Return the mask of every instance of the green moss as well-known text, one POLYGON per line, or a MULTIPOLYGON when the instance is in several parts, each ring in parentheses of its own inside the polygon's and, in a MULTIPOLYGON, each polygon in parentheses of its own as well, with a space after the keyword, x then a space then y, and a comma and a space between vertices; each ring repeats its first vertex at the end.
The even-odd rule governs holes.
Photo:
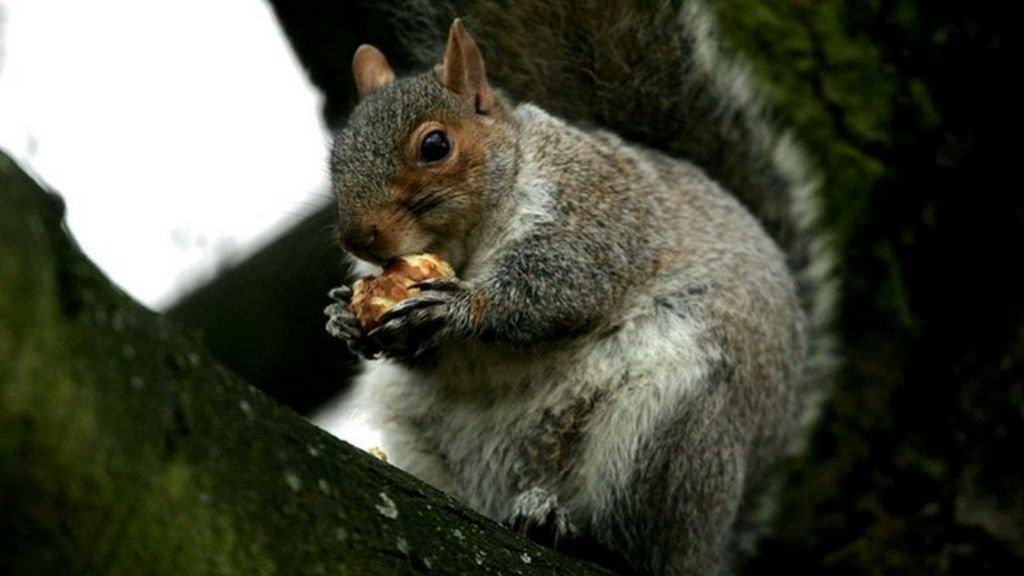
POLYGON ((712 0, 729 43, 751 60, 758 75, 770 83, 769 94, 784 124, 794 126, 823 177, 826 222, 839 237, 842 308, 837 329, 846 347, 838 385, 807 458, 788 490, 780 536, 768 542, 754 573, 780 568, 812 573, 1019 573, 1021 538, 1000 530, 1008 518, 1024 518, 1018 490, 999 489, 1024 476, 1010 436, 1021 431, 1020 411, 1007 401, 1020 386, 1024 355, 1009 351, 1023 315, 1021 282, 1004 273, 1007 263, 1015 260, 1022 213, 1019 169, 1013 146, 1021 131, 1015 110, 1020 99, 1004 80, 1020 49, 1012 15, 994 4, 834 0, 769 3, 738 0, 712 0), (1000 502, 989 511, 970 498, 975 491, 1000 502), (986 477, 994 487, 979 488, 986 477))
MULTIPOLYGON (((867 217, 871 191, 885 174, 886 165, 878 155, 879 147, 889 143, 895 94, 898 80, 895 70, 888 66, 876 42, 852 28, 848 13, 840 1, 772 3, 713 0, 727 46, 752 65, 783 124, 794 128, 807 149, 813 151, 812 160, 823 180, 822 192, 825 206, 825 221, 837 236, 841 251, 849 250, 849 242, 867 217)), ((872 8, 870 2, 862 7, 862 17, 869 18, 872 8)))
POLYGON ((6 488, 2 500, 4 524, 16 527, 16 534, 0 552, 0 564, 8 562, 15 573, 138 574, 142 565, 148 574, 274 574, 274 566, 261 551, 256 539, 241 545, 229 511, 219 510, 207 481, 182 459, 165 460, 151 445, 133 446, 111 430, 138 424, 125 418, 117 403, 100 395, 114 393, 101 379, 113 376, 117 362, 91 353, 109 343, 93 318, 67 306, 68 276, 77 273, 60 260, 60 238, 49 238, 46 225, 60 219, 59 204, 32 203, 32 183, 0 156, 0 166, 5 182, 5 214, 0 216, 0 237, 5 257, 0 260, 0 394, 0 484, 6 488), (30 550, 30 545, 46 538, 46 545, 30 550))
POLYGON ((177 460, 167 463, 146 490, 141 491, 121 531, 132 536, 134 543, 116 552, 110 566, 110 574, 137 575, 139 566, 148 566, 148 572, 160 574, 250 574, 256 576, 276 574, 275 566, 256 541, 243 541, 228 514, 218 509, 207 481, 186 462, 177 460))

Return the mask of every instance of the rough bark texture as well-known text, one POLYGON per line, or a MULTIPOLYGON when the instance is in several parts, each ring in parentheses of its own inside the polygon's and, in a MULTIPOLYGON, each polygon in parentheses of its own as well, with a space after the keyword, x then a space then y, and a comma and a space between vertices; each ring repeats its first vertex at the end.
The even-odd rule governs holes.
POLYGON ((752 58, 759 73, 770 81, 779 114, 795 125, 820 164, 830 222, 841 238, 844 292, 839 329, 844 341, 845 368, 809 454, 790 482, 777 537, 768 542, 752 572, 783 566, 802 572, 881 574, 1021 573, 1024 568, 1024 459, 1019 456, 1024 423, 1024 277, 1016 273, 1024 223, 1024 181, 1019 170, 1022 89, 1004 80, 1022 53, 1017 21, 1005 2, 743 2, 743 10, 725 9, 731 2, 719 1, 728 39, 752 58))
POLYGON ((446 574, 594 574, 603 573, 537 546, 471 512, 431 488, 320 431, 225 370, 196 341, 171 322, 142 308, 118 290, 80 253, 63 228, 61 201, 38 186, 0 153, 0 384, 0 547, 0 574, 25 575, 50 574, 101 575, 136 574, 399 574, 419 572, 446 574))
MULTIPOLYGON (((754 0, 715 0, 726 40, 749 58, 766 81, 780 117, 793 127, 815 157, 823 177, 828 221, 840 240, 843 291, 840 330, 845 361, 834 396, 808 454, 793 475, 782 508, 780 531, 765 544, 750 573, 780 568, 800 573, 931 574, 1024 572, 1024 466, 1018 445, 1024 434, 1024 278, 1017 273, 1024 222, 1024 175, 1019 171, 1024 94, 1013 78, 1023 49, 1013 2, 847 0, 762 2, 754 0)), ((352 102, 348 65, 352 49, 360 40, 378 43, 399 65, 405 58, 388 42, 386 13, 358 2, 271 0, 312 79, 325 93, 325 117, 336 122, 352 102), (360 32, 355 39, 334 29, 360 32)), ((486 55, 487 38, 478 38, 486 55)))

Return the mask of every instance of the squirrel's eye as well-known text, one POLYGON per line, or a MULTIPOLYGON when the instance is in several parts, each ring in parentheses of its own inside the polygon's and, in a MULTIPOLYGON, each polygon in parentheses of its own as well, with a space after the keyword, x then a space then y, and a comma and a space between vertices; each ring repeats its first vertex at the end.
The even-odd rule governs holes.
POLYGON ((435 162, 444 158, 449 154, 450 148, 450 142, 445 132, 438 130, 433 130, 426 135, 421 142, 420 153, 422 160, 426 162, 435 162))

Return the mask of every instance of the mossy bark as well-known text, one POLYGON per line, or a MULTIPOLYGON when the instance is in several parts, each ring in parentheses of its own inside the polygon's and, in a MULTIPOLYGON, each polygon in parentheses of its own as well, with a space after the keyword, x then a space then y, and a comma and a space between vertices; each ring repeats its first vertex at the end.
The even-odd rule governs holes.
POLYGON ((1017 444, 1024 435, 1024 279, 1016 270, 1024 227, 1024 182, 1019 174, 1019 141, 1024 125, 1019 109, 1024 90, 1005 80, 1024 49, 1008 4, 832 0, 767 3, 715 0, 727 40, 750 59, 767 83, 778 114, 798 130, 821 171, 828 222, 839 238, 843 295, 838 331, 844 341, 844 367, 809 454, 794 473, 783 504, 779 532, 766 545, 752 572, 784 566, 804 572, 853 572, 863 574, 996 574, 1024 572, 1024 465, 1017 444))
POLYGON ((63 226, 61 200, 43 190, 5 156, 0 154, 0 385, 0 547, 0 574, 143 574, 400 574, 420 571, 447 574, 589 574, 602 572, 537 546, 475 514, 418 481, 319 430, 223 369, 199 343, 170 321, 139 306, 116 288, 81 254, 63 226))

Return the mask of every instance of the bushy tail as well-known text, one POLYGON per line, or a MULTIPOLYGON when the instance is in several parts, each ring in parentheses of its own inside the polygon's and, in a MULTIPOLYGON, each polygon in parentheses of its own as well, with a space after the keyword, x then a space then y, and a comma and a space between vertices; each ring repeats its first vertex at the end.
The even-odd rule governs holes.
POLYGON ((533 102, 566 119, 609 129, 628 139, 694 162, 735 195, 755 214, 786 254, 798 280, 801 298, 809 320, 810 359, 803 424, 812 424, 832 376, 833 350, 832 321, 835 290, 832 272, 833 255, 828 236, 818 225, 820 200, 815 179, 806 168, 803 154, 789 136, 774 129, 744 67, 721 53, 712 16, 700 0, 569 0, 459 1, 408 0, 401 23, 407 48, 424 66, 436 63, 442 53, 446 30, 455 16, 463 17, 485 55, 489 79, 516 100, 533 102))

